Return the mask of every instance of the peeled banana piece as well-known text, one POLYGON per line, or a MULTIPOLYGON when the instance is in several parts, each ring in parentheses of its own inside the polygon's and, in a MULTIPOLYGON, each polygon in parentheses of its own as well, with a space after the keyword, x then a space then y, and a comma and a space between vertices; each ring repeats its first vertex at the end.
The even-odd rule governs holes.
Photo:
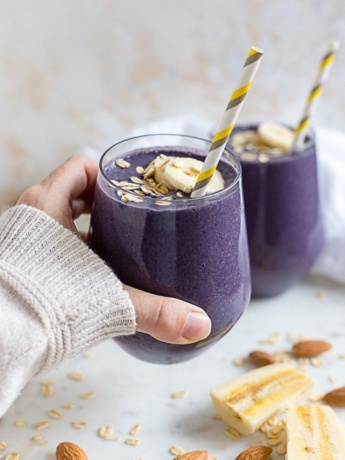
POLYGON ((339 421, 334 411, 330 406, 322 405, 301 405, 289 408, 286 412, 287 448, 286 460, 345 460, 345 436, 339 421))
POLYGON ((282 125, 274 123, 265 122, 258 125, 257 132, 261 141, 265 144, 273 148, 279 148, 285 151, 291 150, 294 138, 294 134, 292 130, 282 125))
MULTIPOLYGON (((154 178, 157 183, 162 183, 170 190, 179 190, 185 193, 191 193, 195 185, 198 176, 203 166, 203 162, 190 157, 168 157, 162 158, 158 156, 150 163, 149 168, 154 168, 154 178)), ((216 170, 207 188, 207 193, 212 193, 224 189, 224 180, 220 172, 216 170)))
POLYGON ((233 428, 243 435, 248 435, 253 433, 257 430, 270 418, 274 415, 281 412, 292 403, 305 396, 313 388, 313 380, 307 376, 300 370, 289 364, 285 363, 278 363, 255 369, 213 388, 210 393, 213 404, 218 414, 228 426, 233 428))

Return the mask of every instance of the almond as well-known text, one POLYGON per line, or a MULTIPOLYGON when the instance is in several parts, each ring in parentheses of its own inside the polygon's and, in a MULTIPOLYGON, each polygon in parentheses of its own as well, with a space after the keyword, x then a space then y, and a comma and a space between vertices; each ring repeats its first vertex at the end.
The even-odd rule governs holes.
POLYGON ((62 442, 57 446, 56 453, 56 459, 59 460, 88 460, 88 458, 85 452, 77 445, 73 443, 69 442, 62 442))
POLYGON ((264 351, 256 350, 255 350, 250 353, 249 354, 249 359, 251 363, 259 367, 260 367, 275 363, 277 362, 277 358, 274 356, 264 351))
POLYGON ((192 451, 194 452, 185 453, 174 458, 176 459, 173 460, 207 460, 208 456, 208 452, 206 451, 192 451))
POLYGON ((339 407, 345 407, 345 387, 340 387, 325 394, 323 398, 323 401, 332 406, 339 407))
POLYGON ((273 451, 274 450, 270 447, 266 446, 259 445, 261 446, 250 447, 252 448, 247 449, 238 455, 235 460, 267 460, 271 458, 273 451))
POLYGON ((332 348, 332 346, 329 342, 322 340, 307 340, 296 343, 293 347, 292 352, 295 356, 302 357, 314 357, 332 348))

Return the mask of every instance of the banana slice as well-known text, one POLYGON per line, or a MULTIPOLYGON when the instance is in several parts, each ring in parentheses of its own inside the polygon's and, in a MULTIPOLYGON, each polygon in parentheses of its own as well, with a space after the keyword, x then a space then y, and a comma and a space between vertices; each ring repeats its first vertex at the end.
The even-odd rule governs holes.
MULTIPOLYGON (((187 157, 177 157, 166 164, 164 171, 164 175, 166 179, 176 190, 180 190, 186 193, 191 193, 195 185, 198 176, 201 170, 203 165, 202 161, 187 157)), ((207 193, 212 193, 224 189, 224 180, 220 172, 216 170, 207 188, 207 193)))
POLYGON ((271 123, 261 123, 258 125, 257 132, 261 141, 270 147, 283 149, 285 151, 291 150, 292 145, 294 137, 293 131, 286 127, 279 124, 271 123))
POLYGON ((265 366, 248 372, 216 387, 211 390, 211 398, 217 412, 226 424, 244 435, 252 434, 258 429, 270 418, 275 414, 283 411, 289 404, 302 397, 312 389, 313 385, 313 381, 300 370, 289 364, 285 363, 278 363, 265 366))
POLYGON ((175 187, 170 183, 165 174, 165 169, 167 165, 170 161, 174 161, 177 157, 166 157, 166 158, 158 156, 151 163, 151 165, 154 169, 154 179, 157 183, 158 184, 160 183, 165 185, 168 189, 169 190, 175 190, 175 187))
POLYGON ((287 445, 287 460, 312 460, 316 459, 321 460, 343 460, 345 457, 345 436, 339 421, 331 407, 324 405, 304 405, 288 409, 286 413, 287 445))

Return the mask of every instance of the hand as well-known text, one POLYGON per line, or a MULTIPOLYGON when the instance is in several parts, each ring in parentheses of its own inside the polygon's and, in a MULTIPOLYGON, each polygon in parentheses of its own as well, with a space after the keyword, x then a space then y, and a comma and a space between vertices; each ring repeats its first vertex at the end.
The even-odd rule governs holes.
MULTIPOLYGON (((98 164, 96 160, 82 157, 73 157, 65 162, 40 183, 29 188, 20 197, 17 204, 25 204, 39 209, 52 217, 66 228, 79 235, 86 241, 86 235, 79 234, 74 222, 81 214, 90 213, 94 194, 98 171, 98 164)), ((153 295, 128 286, 123 286, 129 294, 135 309, 137 318, 137 330, 151 335, 159 340, 170 343, 183 344, 198 341, 208 336, 211 329, 211 321, 203 310, 191 304, 175 299, 153 295)))
POLYGON ((82 214, 90 213, 94 194, 98 171, 98 162, 94 159, 83 157, 72 157, 55 170, 45 179, 40 183, 31 187, 24 192, 18 200, 17 204, 25 204, 40 209, 74 233, 78 234, 86 241, 86 235, 77 231, 74 220, 82 214))

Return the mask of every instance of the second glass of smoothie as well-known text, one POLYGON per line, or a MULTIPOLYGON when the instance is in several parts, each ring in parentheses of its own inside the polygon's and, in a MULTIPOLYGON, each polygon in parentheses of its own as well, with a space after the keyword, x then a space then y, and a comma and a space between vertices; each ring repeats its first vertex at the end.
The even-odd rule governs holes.
POLYGON ((183 345, 166 344, 142 333, 115 339, 120 346, 135 357, 148 362, 169 364, 185 361, 198 355, 226 334, 240 318, 250 299, 250 271, 241 181, 241 168, 239 162, 229 151, 225 151, 218 167, 219 174, 223 182, 221 187, 201 198, 190 198, 190 188, 172 190, 165 178, 180 180, 179 168, 192 175, 198 174, 191 158, 203 162, 210 146, 210 141, 188 136, 162 134, 142 136, 125 140, 111 147, 102 156, 91 221, 91 246, 112 268, 123 283, 151 293, 181 299, 203 308, 211 318, 212 330, 209 337, 200 342, 183 345), (164 176, 164 168, 169 163, 172 176, 164 176), (160 169, 151 168, 159 164, 160 169))
POLYGON ((236 126, 228 142, 240 160, 242 168, 243 188, 250 256, 253 297, 269 297, 281 294, 300 280, 308 271, 323 247, 324 239, 322 216, 320 205, 315 138, 312 130, 307 133, 302 151, 290 150, 292 131, 281 125, 265 123, 236 126))

